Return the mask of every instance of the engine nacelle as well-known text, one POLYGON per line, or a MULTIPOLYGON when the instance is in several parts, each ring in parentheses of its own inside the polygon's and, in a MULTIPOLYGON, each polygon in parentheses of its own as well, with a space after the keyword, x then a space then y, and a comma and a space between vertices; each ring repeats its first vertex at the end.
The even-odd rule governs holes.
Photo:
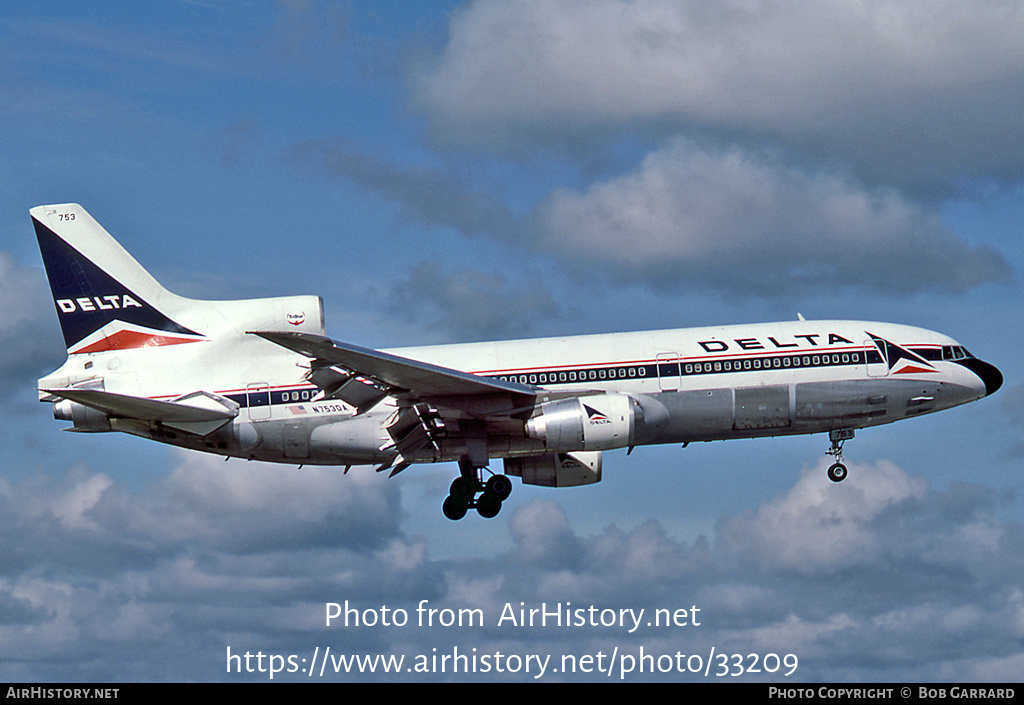
POLYGON ((516 458, 505 458, 504 463, 504 471, 506 475, 521 477, 523 483, 551 487, 562 487, 577 486, 597 483, 601 480, 602 466, 602 452, 590 452, 558 453, 516 458))
POLYGON ((562 452, 607 450, 629 446, 634 443, 637 417, 643 420, 643 411, 634 399, 624 394, 611 393, 549 402, 540 406, 539 413, 526 422, 526 436, 545 442, 545 449, 562 452))
POLYGON ((53 403, 53 412, 55 420, 72 421, 74 425, 74 430, 86 432, 106 432, 112 430, 108 416, 102 412, 72 401, 66 399, 53 403))

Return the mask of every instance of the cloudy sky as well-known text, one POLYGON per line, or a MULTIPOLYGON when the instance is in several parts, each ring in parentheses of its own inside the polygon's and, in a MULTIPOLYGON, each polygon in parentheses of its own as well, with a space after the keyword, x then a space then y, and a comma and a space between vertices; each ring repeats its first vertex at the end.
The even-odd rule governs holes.
MULTIPOLYGON (((4 449, 0 486, 0 680, 266 680, 269 673, 226 673, 227 651, 312 659, 314 651, 407 657, 401 679, 532 679, 542 658, 551 656, 544 680, 596 677, 557 671, 563 656, 627 655, 794 654, 800 664, 789 680, 1018 680, 1024 668, 1024 386, 1022 380, 1024 241, 1024 2, 591 0, 475 0, 423 3, 216 0, 86 3, 41 0, 0 9, 0 435, 4 449), (367 469, 293 468, 220 460, 114 436, 63 433, 34 393, 35 380, 63 362, 62 344, 27 213, 32 205, 79 201, 170 289, 195 298, 231 298, 312 293, 324 296, 330 336, 372 347, 809 318, 858 318, 900 322, 943 331, 1002 369, 1007 383, 995 397, 943 414, 861 432, 845 449, 852 476, 839 486, 825 478, 827 438, 811 436, 607 453, 603 483, 569 491, 517 486, 498 519, 449 522, 439 513, 454 467, 415 467, 392 481, 367 469), (525 627, 498 622, 504 608, 543 604, 614 610, 700 609, 700 625, 525 627), (361 610, 407 610, 406 626, 325 626, 325 603, 346 601, 361 610), (455 653, 491 658, 491 671, 474 675, 409 672, 413 659, 455 653), (483 625, 416 627, 416 605, 480 611, 483 625)), ((716 680, 712 675, 631 673, 626 679, 716 680)), ((350 680, 393 677, 327 674, 324 679, 350 680)), ((746 678, 785 680, 780 671, 746 678)))

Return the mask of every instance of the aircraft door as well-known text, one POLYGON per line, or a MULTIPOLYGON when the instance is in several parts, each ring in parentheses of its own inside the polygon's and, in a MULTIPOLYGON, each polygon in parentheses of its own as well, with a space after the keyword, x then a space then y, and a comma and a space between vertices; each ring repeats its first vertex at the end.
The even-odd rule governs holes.
POLYGON ((678 353, 659 353, 657 356, 657 364, 659 383, 660 391, 678 391, 680 384, 680 366, 678 353))
POLYGON ((269 420, 271 415, 270 396, 269 385, 265 383, 251 384, 247 386, 247 408, 250 421, 260 421, 269 420))
POLYGON ((883 377, 887 375, 889 371, 887 362, 871 339, 864 341, 866 370, 869 377, 883 377))

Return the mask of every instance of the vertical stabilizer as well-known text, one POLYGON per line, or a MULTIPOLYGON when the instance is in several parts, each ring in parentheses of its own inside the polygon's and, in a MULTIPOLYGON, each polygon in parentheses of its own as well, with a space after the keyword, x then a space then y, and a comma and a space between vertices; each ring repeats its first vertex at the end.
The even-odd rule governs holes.
POLYGON ((76 204, 38 206, 30 211, 64 338, 69 354, 100 352, 119 349, 143 348, 190 343, 205 339, 203 335, 176 322, 164 312, 169 305, 182 300, 165 289, 100 226, 82 207, 76 204))

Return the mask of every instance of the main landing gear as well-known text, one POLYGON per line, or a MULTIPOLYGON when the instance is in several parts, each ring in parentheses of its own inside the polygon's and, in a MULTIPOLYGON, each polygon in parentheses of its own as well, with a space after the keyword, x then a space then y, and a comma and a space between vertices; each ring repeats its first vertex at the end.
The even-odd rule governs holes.
POLYGON ((846 440, 854 438, 854 429, 839 429, 830 431, 829 436, 831 442, 831 446, 826 453, 835 457, 836 462, 828 468, 827 474, 830 480, 837 483, 843 481, 848 476, 848 470, 846 466, 843 462, 842 448, 846 440))
POLYGON ((475 508, 482 518, 494 518, 499 512, 503 502, 512 492, 512 481, 506 476, 501 474, 493 475, 484 483, 481 478, 482 472, 485 468, 477 468, 464 461, 459 462, 461 474, 452 483, 449 494, 443 504, 443 514, 451 520, 458 520, 464 517, 470 508, 475 508))

